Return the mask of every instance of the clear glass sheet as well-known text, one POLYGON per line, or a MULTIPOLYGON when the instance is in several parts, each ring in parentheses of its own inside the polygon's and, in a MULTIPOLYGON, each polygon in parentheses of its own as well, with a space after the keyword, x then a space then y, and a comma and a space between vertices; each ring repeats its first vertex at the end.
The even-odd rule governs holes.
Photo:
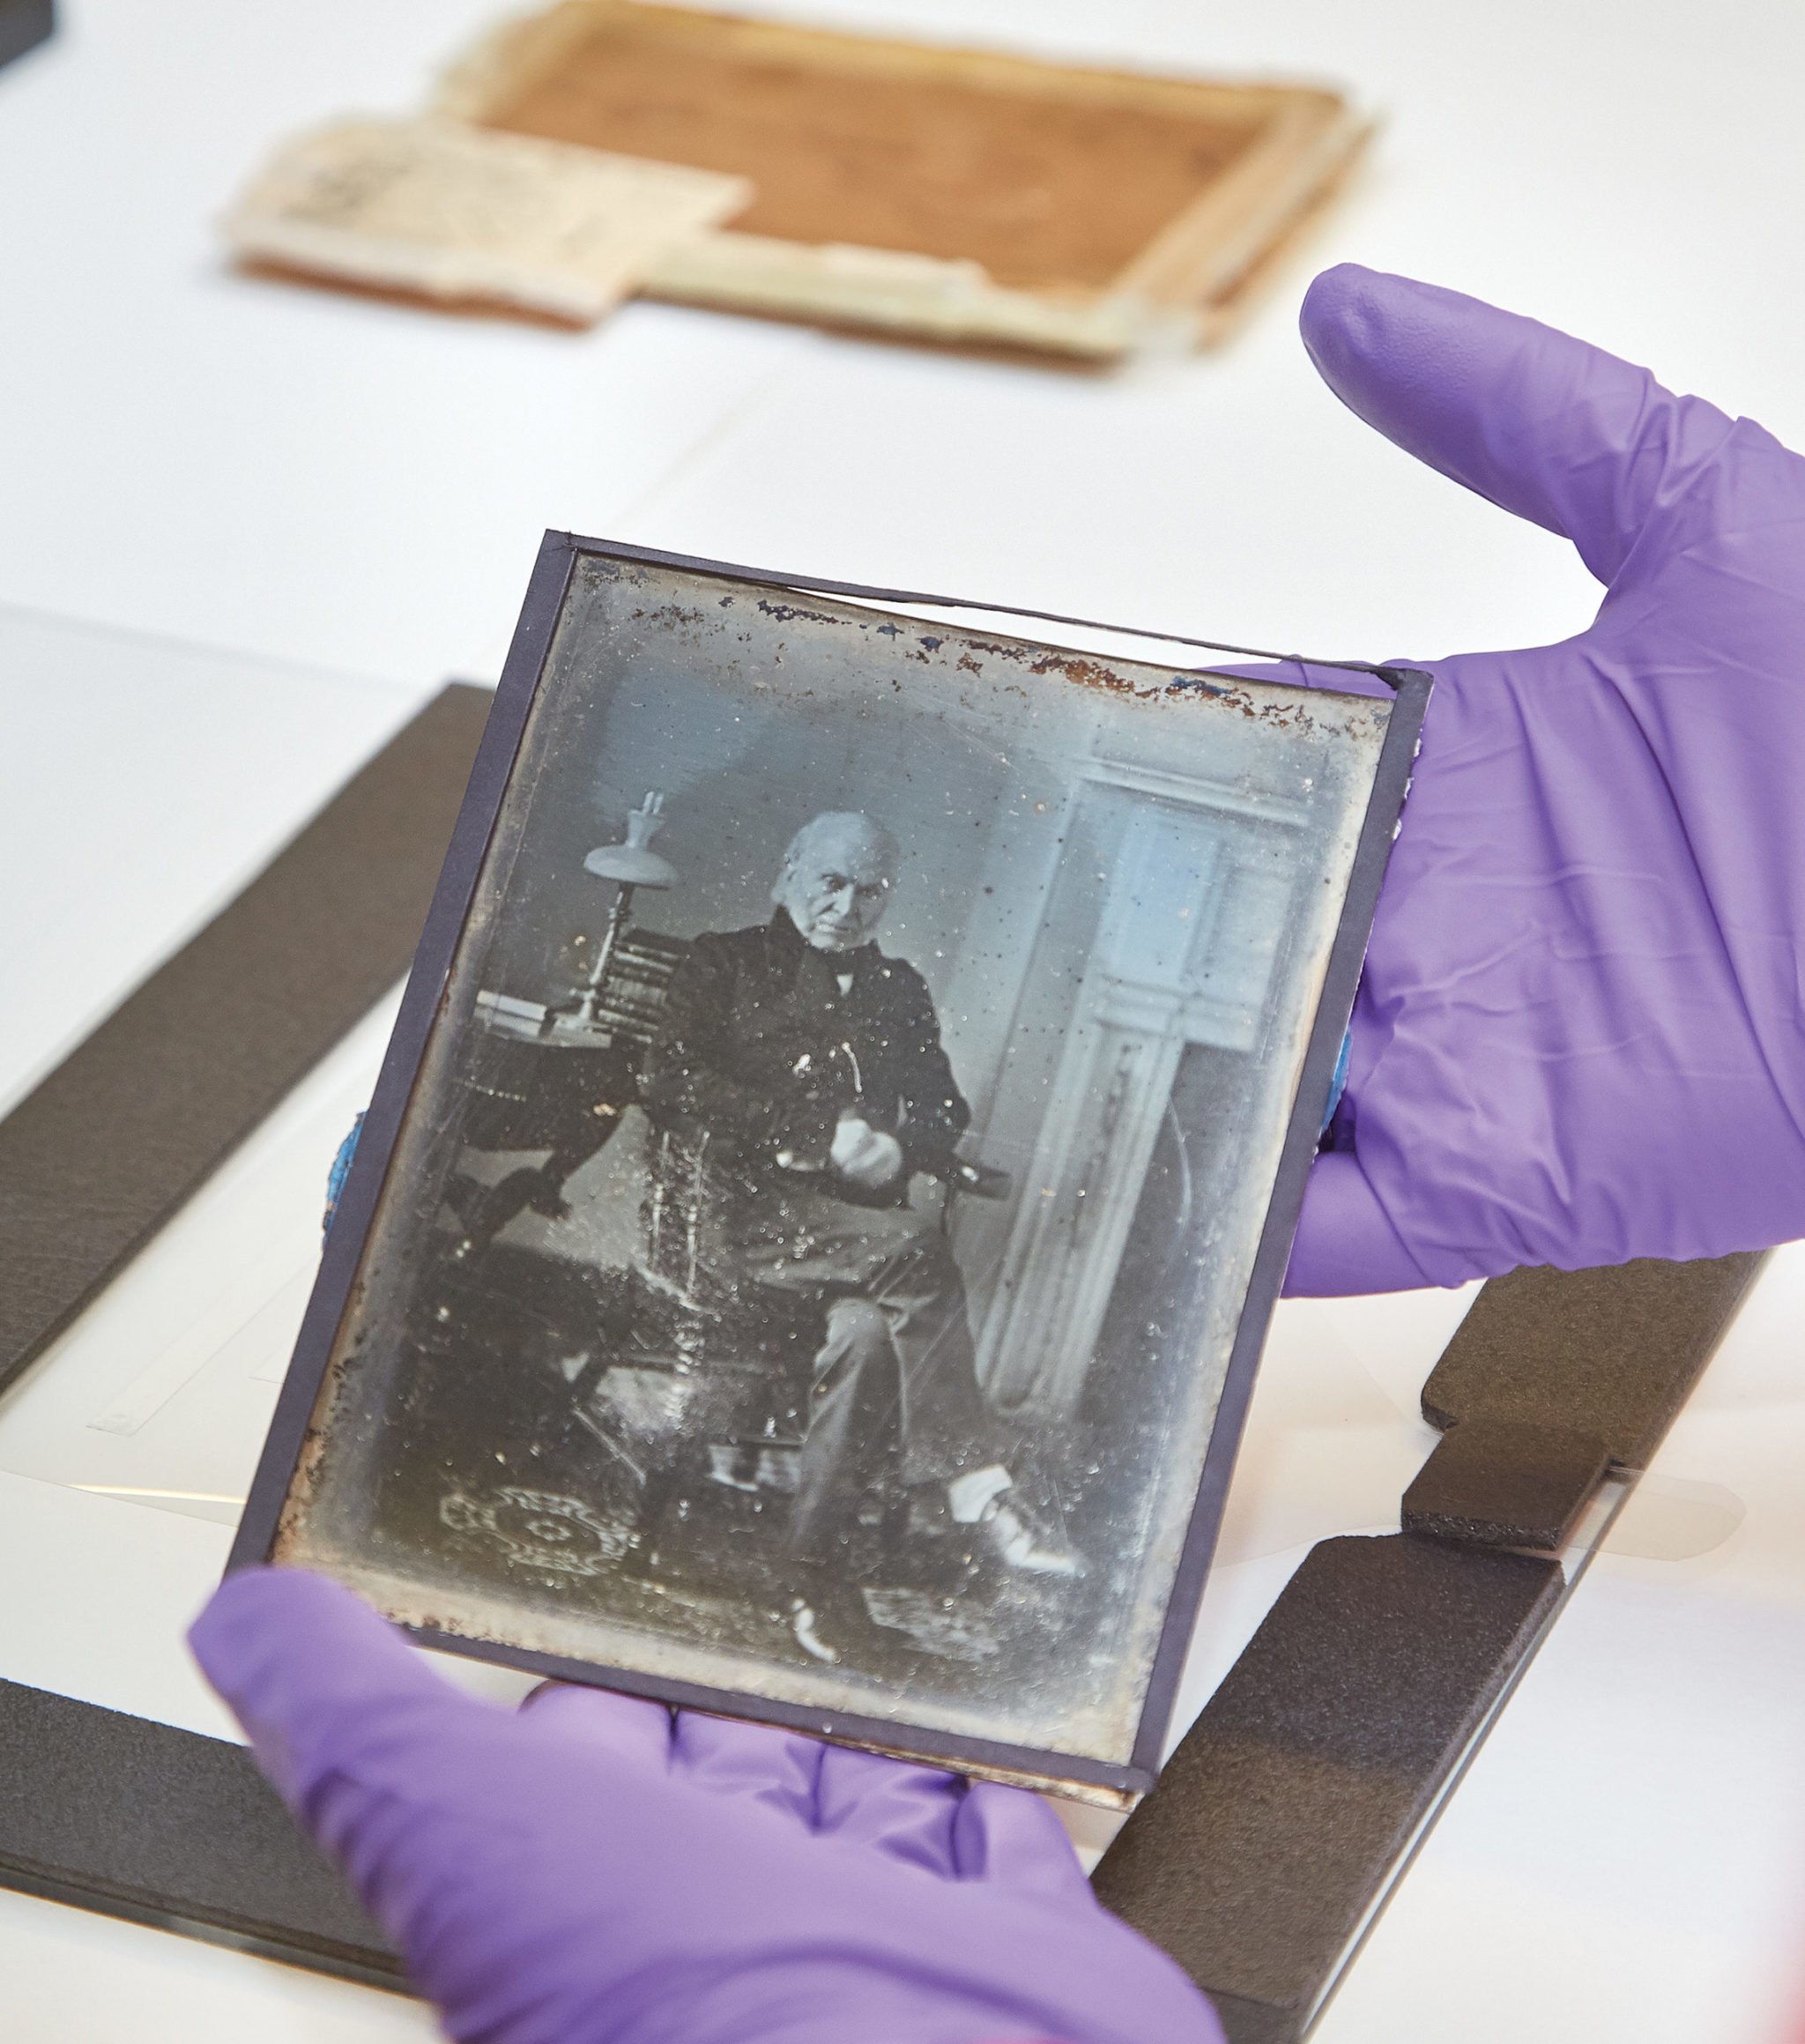
POLYGON ((371 1094, 400 996, 397 987, 319 1065, 101 1297, 60 1337, 0 1403, 0 1472, 232 1527, 238 1520, 315 1278, 328 1171, 337 1148, 371 1094))
MULTIPOLYGON (((389 1024, 381 1015, 331 1057, 79 1320, 0 1400, 0 1676, 218 1736, 235 1730, 189 1661, 182 1633, 218 1579, 317 1253, 323 1173, 340 1133, 368 1097, 389 1024)), ((0 808, 0 851, 14 884, 0 896, 0 1113, 21 1098, 142 980, 212 918, 433 692, 0 607, 0 747, 8 797, 0 808)))

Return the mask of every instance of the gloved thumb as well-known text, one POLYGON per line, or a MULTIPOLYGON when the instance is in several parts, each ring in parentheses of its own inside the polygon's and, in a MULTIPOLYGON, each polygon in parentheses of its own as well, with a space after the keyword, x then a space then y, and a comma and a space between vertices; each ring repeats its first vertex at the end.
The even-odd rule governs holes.
POLYGON ((205 1675, 242 1724, 262 1767, 292 1806, 306 1816, 311 1793, 329 1773, 360 1772, 385 1748, 409 1752, 435 1724, 491 1709, 449 1686, 421 1661, 397 1631, 339 1585, 304 1571, 264 1567, 237 1572, 221 1586, 189 1631, 189 1642, 205 1675))
POLYGON ((1608 585, 1649 523, 1719 450, 1733 423, 1701 398, 1675 397, 1645 370, 1536 322, 1422 282, 1344 264, 1317 277, 1306 294, 1299 321, 1304 346, 1326 382, 1355 413, 1424 463, 1517 515, 1572 540, 1593 574, 1608 585))

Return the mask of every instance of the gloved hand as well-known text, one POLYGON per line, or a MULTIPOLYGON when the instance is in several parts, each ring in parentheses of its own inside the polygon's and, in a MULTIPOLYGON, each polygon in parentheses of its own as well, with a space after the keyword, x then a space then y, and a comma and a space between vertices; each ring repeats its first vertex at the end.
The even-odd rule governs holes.
POLYGON ((295 1570, 249 1570, 223 1585, 189 1635, 204 1670, 244 1724, 258 1758, 309 1832, 339 1861, 456 2037, 497 2044, 1222 2044, 1214 2012, 1176 1966, 1096 1902, 1057 1818, 1034 1795, 788 1735, 591 1690, 553 1686, 513 1713, 453 1691, 383 1622, 338 1586, 295 1570))
POLYGON ((1535 323, 1436 287, 1345 265, 1317 279, 1303 308, 1304 344, 1333 390, 1362 418, 1455 481, 1571 540, 1608 592, 1589 629, 1550 648, 1438 659, 1417 771, 1385 884, 1354 1015, 1348 1080, 1331 1149, 1313 1167, 1286 1287, 1292 1293, 1343 1294, 1454 1283, 1529 1263, 1575 1267, 1648 1255, 1685 1259, 1769 1245, 1805 1234, 1805 464, 1758 427, 1662 389, 1649 374, 1535 323))

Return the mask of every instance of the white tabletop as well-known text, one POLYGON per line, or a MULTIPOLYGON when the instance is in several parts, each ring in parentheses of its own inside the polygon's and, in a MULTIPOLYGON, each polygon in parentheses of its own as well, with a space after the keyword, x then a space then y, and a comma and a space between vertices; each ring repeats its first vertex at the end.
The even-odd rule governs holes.
MULTIPOLYGON (((442 677, 496 673, 540 531, 555 525, 727 558, 1333 653, 1422 655, 1563 635, 1584 623, 1596 592, 1565 548, 1420 471, 1344 413, 1316 381, 1294 336, 1305 263, 1223 353, 1101 378, 933 354, 696 311, 635 305, 589 336, 460 320, 234 277, 220 269, 209 222, 276 137, 336 112, 411 108, 492 0, 65 0, 63 36, 0 78, 0 1105, 14 1097, 227 896, 442 677)), ((1794 1474, 1805 1447, 1799 1252, 1779 1259, 1322 2024, 1324 2044, 1485 2044, 1534 2038, 1760 2044, 1805 1976, 1805 1517, 1794 1474)), ((1340 80, 1385 120, 1378 151, 1312 251, 1435 278, 1586 333, 1805 444, 1795 340, 1805 309, 1805 145, 1794 114, 1805 18, 1777 0, 1732 0, 1706 14, 1668 0, 1533 0, 1457 11, 1421 0, 1277 0, 1235 11, 1153 0, 813 0, 810 18, 1128 62, 1340 80)), ((0 1673, 222 1735, 227 1728, 174 1642, 219 1566, 229 1483, 185 1428, 201 1370, 232 1373, 238 1425, 250 1425, 274 1328, 216 1337, 235 1309, 207 1277, 230 1186, 183 1219, 59 1354, 0 1414, 0 1673), (111 1475, 71 1465, 70 1427, 151 1404, 156 1425, 104 1433, 111 1475)), ((1430 1441, 1413 1397, 1465 1298, 1433 1294, 1281 1309, 1185 1694, 1194 1709, 1312 1540, 1385 1527, 1430 1441)), ((376 2040, 431 2033, 417 2006, 290 1970, 0 1892, 0 2030, 12 2039, 376 2040)), ((360 1075, 355 1044, 242 1167, 285 1214, 360 1075)))

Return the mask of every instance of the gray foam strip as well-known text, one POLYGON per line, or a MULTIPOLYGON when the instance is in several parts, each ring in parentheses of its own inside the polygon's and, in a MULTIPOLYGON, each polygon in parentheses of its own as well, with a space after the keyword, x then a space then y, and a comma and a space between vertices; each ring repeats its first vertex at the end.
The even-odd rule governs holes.
POLYGON ((407 1988, 398 1959, 332 1868, 302 1836, 243 1748, 0 1680, 0 1884, 397 1990, 407 1988))
POLYGON ((1312 1551, 1096 1872, 1098 1895, 1177 1959, 1215 2001, 1232 2044, 1296 2044, 1469 1744, 1521 1668, 1565 1591, 1556 1561, 1498 1550, 1504 1544, 1555 1545, 1596 1486, 1607 1460, 1631 1471, 1645 1466, 1711 1356, 1764 1260, 1754 1252, 1677 1264, 1651 1260, 1574 1273, 1530 1267, 1488 1282, 1424 1386, 1423 1411, 1449 1434, 1405 1497, 1405 1534, 1326 1542, 1312 1551))
POLYGON ((492 699, 488 690, 453 684, 429 702, 229 905, 135 992, 0 1123, 0 1388, 78 1313, 249 1132, 409 968, 492 699))
POLYGON ((1650 1259, 1571 1272, 1530 1267, 1488 1282, 1424 1386, 1422 1409, 1431 1423, 1444 1429, 1479 1418, 1521 1423, 1596 1436, 1614 1465, 1643 1469, 1699 1377, 1764 1260, 1761 1252, 1718 1258, 1674 1263, 1650 1259))
POLYGON ((1465 1420, 1445 1434, 1402 1498, 1403 1529, 1482 1545, 1557 1552, 1567 1543, 1588 1501, 1606 1476, 1608 1457, 1599 1438, 1571 1429, 1543 1426, 1482 1416, 1465 1420))
POLYGON ((1173 1957, 1214 2001, 1233 2044, 1294 2044, 1388 1874, 1564 1590, 1558 1564, 1399 1535, 1333 1539, 1313 1549, 1095 1872, 1098 1898, 1173 1957))
POLYGON ((5 64, 49 38, 56 26, 54 0, 0 0, 0 65, 5 64))

